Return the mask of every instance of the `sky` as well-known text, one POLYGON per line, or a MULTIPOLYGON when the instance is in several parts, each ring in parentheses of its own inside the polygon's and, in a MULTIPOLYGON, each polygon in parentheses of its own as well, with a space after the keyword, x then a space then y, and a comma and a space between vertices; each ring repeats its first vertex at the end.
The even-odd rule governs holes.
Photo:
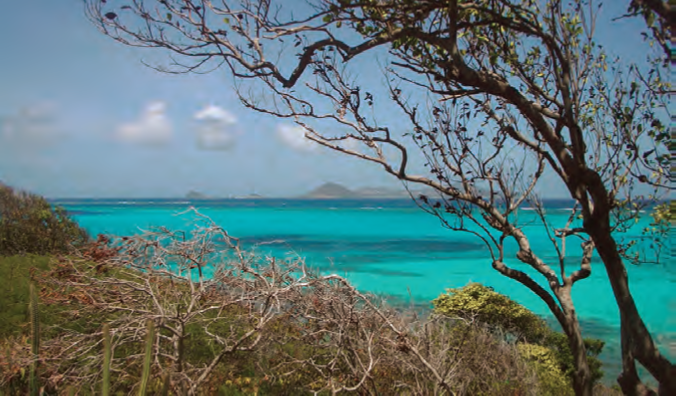
MULTIPOLYGON (((206 74, 168 75, 151 69, 142 63, 162 63, 168 55, 160 50, 127 47, 101 34, 85 16, 82 2, 78 0, 32 0, 9 2, 0 14, 0 46, 2 53, 0 64, 0 181, 53 198, 80 197, 180 197, 192 190, 213 196, 244 195, 254 193, 270 196, 297 196, 326 182, 337 182, 352 188, 371 186, 398 186, 397 182, 376 166, 309 143, 293 123, 246 109, 238 100, 232 81, 225 69, 206 74)), ((634 22, 620 22, 599 29, 599 37, 609 50, 628 53, 643 46, 634 22)), ((566 195, 560 186, 545 189, 544 196, 557 197, 566 195)), ((612 2, 608 14, 619 15, 623 10, 624 2, 612 2)), ((363 60, 365 73, 374 72, 367 60, 363 60)))

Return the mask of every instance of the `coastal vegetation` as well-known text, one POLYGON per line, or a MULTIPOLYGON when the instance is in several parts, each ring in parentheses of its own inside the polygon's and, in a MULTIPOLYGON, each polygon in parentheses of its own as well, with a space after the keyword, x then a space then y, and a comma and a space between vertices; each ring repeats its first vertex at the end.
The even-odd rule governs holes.
MULTIPOLYGON (((569 381, 575 374, 575 367, 572 353, 564 335, 551 329, 544 320, 508 297, 480 284, 474 283, 459 289, 450 289, 432 302, 435 312, 450 317, 460 317, 478 321, 498 334, 511 336, 513 341, 522 357, 535 363, 542 382, 551 386, 550 393, 555 394, 565 394, 569 381)), ((596 384, 604 376, 598 356, 602 351, 604 344, 603 340, 586 338, 584 342, 587 353, 587 361, 592 373, 593 383, 596 384)))
MULTIPOLYGON (((642 211, 672 188, 669 181, 668 67, 663 50, 672 16, 661 1, 628 1, 616 18, 644 17, 646 29, 645 61, 621 58, 609 52, 597 33, 600 23, 611 29, 611 17, 602 22, 601 3, 590 0, 489 0, 480 2, 460 0, 313 0, 301 7, 270 0, 224 1, 217 3, 189 0, 119 2, 87 0, 87 14, 100 31, 126 45, 167 49, 172 53, 172 65, 156 65, 158 70, 173 73, 213 70, 221 66, 233 76, 241 103, 256 111, 295 121, 309 139, 323 147, 375 164, 406 185, 430 188, 435 193, 413 196, 419 206, 454 231, 468 232, 486 245, 492 268, 530 290, 545 303, 564 331, 574 363, 573 387, 577 395, 592 395, 595 377, 572 297, 574 285, 589 279, 595 255, 607 276, 620 315, 623 371, 616 380, 626 394, 652 394, 637 372, 641 364, 657 382, 662 394, 676 394, 676 366, 660 352, 634 301, 625 265, 653 260, 620 234, 634 223, 642 211), (539 194, 555 185, 575 201, 568 222, 552 223, 539 194), (552 244, 535 250, 517 213, 526 204, 535 210, 552 244), (507 256, 508 245, 518 246, 515 265, 507 256), (375 79, 369 70, 377 61, 384 77, 375 79), (573 242, 581 253, 573 257, 569 249, 573 242), (575 260, 576 268, 563 264, 575 260)), ((666 228, 655 227, 657 236, 666 228)))
MULTIPOLYGON (((321 394, 407 394, 564 395, 573 393, 571 375, 572 359, 563 335, 550 330, 541 319, 511 300, 475 283, 443 294, 433 302, 433 309, 422 314, 405 307, 390 307, 383 299, 360 292, 341 276, 312 272, 299 257, 276 258, 241 248, 237 240, 207 218, 193 210, 194 228, 188 233, 159 228, 141 236, 101 237, 63 253, 59 249, 45 254, 0 255, 0 307, 0 388, 3 395, 44 394, 265 394, 276 395, 321 394)), ((613 390, 597 384, 598 394, 615 394, 613 390)), ((79 233, 71 242, 80 243, 79 233)))
POLYGON ((0 183, 0 255, 8 256, 27 253, 41 255, 55 253, 68 253, 71 249, 84 246, 88 240, 87 232, 69 217, 63 208, 51 206, 44 197, 23 191, 15 191, 13 188, 0 183))

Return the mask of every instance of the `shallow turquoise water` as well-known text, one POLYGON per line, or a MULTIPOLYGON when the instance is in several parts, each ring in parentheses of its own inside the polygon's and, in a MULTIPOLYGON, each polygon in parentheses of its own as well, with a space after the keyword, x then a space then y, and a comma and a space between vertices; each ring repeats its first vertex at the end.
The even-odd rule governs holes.
MULTIPOLYGON (((507 295, 550 320, 552 316, 544 304, 522 285, 500 275, 491 268, 490 254, 479 239, 469 234, 451 231, 442 227, 439 220, 404 201, 267 201, 243 200, 226 202, 200 201, 191 203, 248 246, 263 242, 278 241, 274 244, 266 244, 258 249, 278 255, 295 254, 305 258, 308 264, 320 270, 345 275, 360 289, 390 295, 393 300, 408 300, 410 295, 415 303, 426 305, 447 288, 463 286, 469 282, 479 282, 507 295)), ((175 215, 189 207, 190 203, 181 201, 127 202, 112 201, 71 201, 62 203, 91 234, 104 233, 118 235, 136 234, 153 226, 165 226, 175 229, 189 227, 191 217, 175 215)), ((628 267, 630 286, 644 319, 657 339, 662 351, 672 358, 676 358, 676 270, 671 261, 663 260, 660 265, 649 264, 628 267)), ((603 356, 607 378, 612 381, 619 369, 619 316, 604 269, 596 258, 592 263, 592 277, 576 283, 573 293, 574 301, 586 335, 604 339, 607 343, 603 356)), ((519 219, 535 251, 544 259, 553 259, 555 254, 544 228, 534 220, 532 212, 522 211, 519 219)), ((569 213, 555 204, 548 212, 548 220, 564 225, 569 213)), ((580 250, 570 238, 567 248, 571 271, 579 262, 580 250)), ((626 238, 638 238, 639 231, 650 219, 644 218, 626 238)), ((528 268, 513 259, 508 264, 537 276, 528 268)), ((507 254, 514 257, 515 245, 508 245, 507 254)))

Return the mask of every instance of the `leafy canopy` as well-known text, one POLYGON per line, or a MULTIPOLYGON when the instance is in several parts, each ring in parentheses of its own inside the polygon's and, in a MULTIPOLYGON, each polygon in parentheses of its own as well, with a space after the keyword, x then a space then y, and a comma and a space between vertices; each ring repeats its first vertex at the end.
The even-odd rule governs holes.
POLYGON ((46 199, 38 195, 20 191, 16 191, 11 187, 0 184, 0 255, 10 255, 30 253, 37 254, 66 253, 73 247, 83 246, 89 239, 87 232, 69 217, 65 209, 51 205, 46 199))

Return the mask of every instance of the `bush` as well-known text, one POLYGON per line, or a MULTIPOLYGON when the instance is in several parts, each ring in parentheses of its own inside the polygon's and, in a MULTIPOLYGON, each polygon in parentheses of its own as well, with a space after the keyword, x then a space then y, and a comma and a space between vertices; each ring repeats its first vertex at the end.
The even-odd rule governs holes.
MULTIPOLYGON (((549 328, 545 321, 529 310, 508 297, 495 292, 492 288, 476 283, 471 283, 462 288, 456 289, 449 289, 432 302, 436 313, 446 316, 477 320, 499 331, 508 333, 516 337, 517 343, 527 342, 528 347, 519 346, 520 353, 530 360, 539 362, 535 367, 541 376, 543 368, 542 361, 544 357, 542 348, 548 349, 547 359, 555 358, 558 365, 558 371, 549 370, 551 364, 543 366, 548 370, 546 376, 552 386, 558 386, 558 372, 563 373, 565 377, 571 379, 575 372, 573 356, 566 336, 549 328)), ((585 337, 584 342, 586 349, 588 363, 594 384, 598 382, 604 375, 601 369, 602 364, 598 357, 604 347, 604 341, 585 337)))
POLYGON ((545 321, 529 310, 508 297, 496 292, 491 288, 477 283, 471 283, 462 288, 456 289, 448 289, 446 294, 442 294, 436 299, 432 301, 436 313, 449 317, 457 317, 476 320, 498 330, 512 334, 520 341, 524 339, 533 342, 541 339, 550 331, 545 321))
POLYGON ((41 196, 21 191, 16 191, 11 187, 0 184, 0 255, 10 255, 31 253, 35 254, 66 253, 73 247, 80 247, 89 240, 87 232, 68 216, 63 208, 52 206, 41 196))
POLYGON ((542 388, 543 395, 561 396, 573 394, 570 384, 569 377, 561 369, 559 358, 554 350, 540 345, 525 343, 518 343, 517 347, 520 356, 532 365, 537 374, 539 383, 542 388))
MULTIPOLYGON (((557 359, 560 363, 561 368, 566 375, 571 378, 575 372, 573 355, 568 344, 567 337, 562 333, 550 330, 546 337, 539 343, 542 345, 554 351, 557 359)), ((598 357, 602 350, 605 344, 602 340, 590 338, 583 339, 587 355, 587 362, 589 366, 593 383, 597 383, 603 378, 604 374, 602 367, 602 363, 598 357)))

